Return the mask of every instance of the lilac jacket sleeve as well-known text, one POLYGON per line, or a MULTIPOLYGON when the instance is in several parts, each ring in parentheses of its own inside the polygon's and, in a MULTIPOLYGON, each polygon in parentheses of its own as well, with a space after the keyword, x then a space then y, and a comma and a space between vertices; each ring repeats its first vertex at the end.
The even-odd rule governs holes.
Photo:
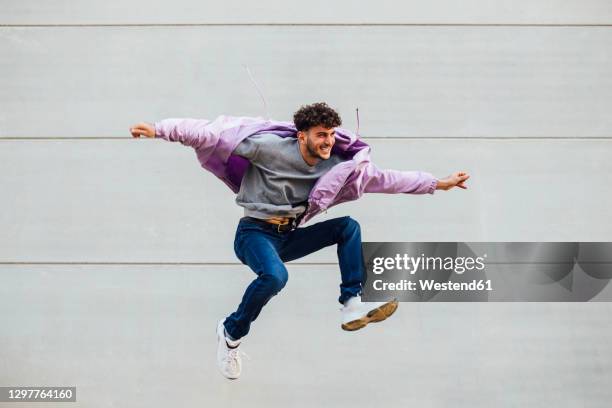
POLYGON ((432 174, 421 171, 402 171, 390 169, 380 169, 370 161, 364 170, 364 178, 365 182, 364 193, 400 193, 423 194, 427 193, 433 194, 436 189, 438 180, 432 174))
POLYGON ((171 142, 179 142, 184 145, 198 149, 203 146, 207 139, 210 139, 210 131, 205 127, 212 121, 204 119, 180 118, 169 118, 154 123, 155 131, 155 137, 164 139, 171 142))

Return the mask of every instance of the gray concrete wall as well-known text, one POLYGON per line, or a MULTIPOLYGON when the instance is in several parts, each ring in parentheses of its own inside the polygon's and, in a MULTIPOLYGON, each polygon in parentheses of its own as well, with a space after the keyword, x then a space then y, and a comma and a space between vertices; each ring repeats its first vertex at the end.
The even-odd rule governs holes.
POLYGON ((201 169, 191 149, 161 140, 132 140, 127 131, 132 123, 174 117, 213 118, 219 114, 264 115, 287 121, 300 104, 323 100, 338 108, 347 128, 356 129, 354 109, 359 106, 362 136, 373 146, 373 158, 381 167, 429 171, 440 177, 461 169, 470 172, 469 190, 438 191, 432 196, 374 194, 333 208, 310 223, 349 214, 361 222, 364 241, 612 241, 610 214, 612 155, 612 5, 605 1, 382 2, 290 3, 271 0, 257 3, 223 2, 82 2, 4 1, 0 15, 0 372, 0 385, 77 385, 78 407, 247 406, 251 407, 372 406, 551 407, 608 407, 612 396, 611 304, 402 304, 391 320, 352 334, 340 331, 337 295, 339 276, 334 247, 290 263, 289 284, 264 310, 242 347, 251 356, 238 383, 224 380, 215 367, 215 321, 233 311, 254 274, 233 256, 232 241, 241 210, 227 186, 201 169), (267 97, 267 113, 242 64, 247 64, 267 97))

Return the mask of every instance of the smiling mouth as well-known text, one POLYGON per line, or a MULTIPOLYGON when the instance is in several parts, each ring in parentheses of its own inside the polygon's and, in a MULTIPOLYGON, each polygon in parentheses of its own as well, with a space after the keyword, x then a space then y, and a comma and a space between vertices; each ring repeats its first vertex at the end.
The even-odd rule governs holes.
POLYGON ((328 147, 321 147, 321 150, 326 152, 330 150, 330 149, 329 145, 328 147))

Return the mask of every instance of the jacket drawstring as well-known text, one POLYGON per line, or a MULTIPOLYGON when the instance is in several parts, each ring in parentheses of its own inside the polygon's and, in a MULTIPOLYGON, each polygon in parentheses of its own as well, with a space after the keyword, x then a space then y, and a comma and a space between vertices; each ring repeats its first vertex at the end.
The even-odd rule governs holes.
POLYGON ((360 125, 359 118, 359 111, 357 106, 356 111, 357 126, 356 135, 358 139, 359 137, 359 129, 360 125))
POLYGON ((255 86, 257 91, 259 94, 263 102, 264 106, 265 116, 266 114, 265 119, 268 120, 270 119, 268 112, 267 104, 264 96, 256 82, 251 73, 250 70, 246 64, 243 64, 243 66, 246 70, 251 80, 255 86))

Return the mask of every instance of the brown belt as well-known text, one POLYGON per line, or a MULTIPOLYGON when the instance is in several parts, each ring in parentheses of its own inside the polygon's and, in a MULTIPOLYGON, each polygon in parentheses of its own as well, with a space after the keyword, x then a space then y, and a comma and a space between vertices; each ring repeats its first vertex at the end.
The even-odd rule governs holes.
POLYGON ((277 217, 273 219, 270 218, 266 219, 260 219, 252 217, 245 217, 250 221, 269 226, 278 232, 286 232, 291 231, 294 227, 295 218, 289 217, 277 217), (273 227, 275 224, 276 228, 273 227))
POLYGON ((265 221, 270 223, 283 225, 286 224, 290 223, 294 218, 288 217, 274 217, 276 218, 271 218, 265 219, 265 221))

